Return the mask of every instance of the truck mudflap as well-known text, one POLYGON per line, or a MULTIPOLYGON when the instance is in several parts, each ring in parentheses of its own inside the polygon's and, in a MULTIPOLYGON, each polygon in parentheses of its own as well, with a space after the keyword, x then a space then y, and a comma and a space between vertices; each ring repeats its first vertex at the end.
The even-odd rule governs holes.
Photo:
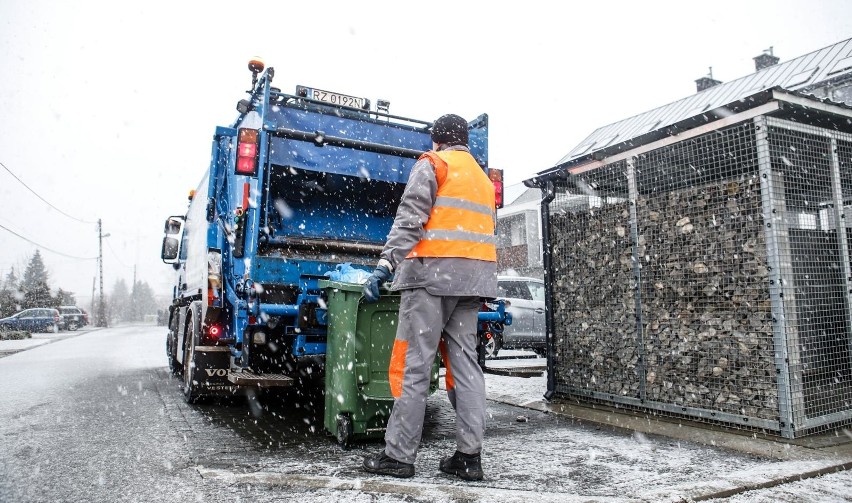
POLYGON ((230 361, 230 351, 228 347, 220 346, 195 346, 195 363, 193 375, 195 381, 201 389, 201 393, 206 394, 220 392, 233 392, 237 388, 227 379, 229 371, 230 361))

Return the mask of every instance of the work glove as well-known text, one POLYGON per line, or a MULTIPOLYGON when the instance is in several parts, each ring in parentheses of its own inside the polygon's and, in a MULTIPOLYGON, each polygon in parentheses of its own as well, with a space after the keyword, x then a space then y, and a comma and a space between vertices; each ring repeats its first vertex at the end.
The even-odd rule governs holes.
POLYGON ((373 272, 368 278, 363 287, 363 293, 367 302, 369 303, 373 303, 379 300, 380 294, 380 288, 384 282, 390 279, 392 274, 387 266, 383 265, 378 265, 373 272))

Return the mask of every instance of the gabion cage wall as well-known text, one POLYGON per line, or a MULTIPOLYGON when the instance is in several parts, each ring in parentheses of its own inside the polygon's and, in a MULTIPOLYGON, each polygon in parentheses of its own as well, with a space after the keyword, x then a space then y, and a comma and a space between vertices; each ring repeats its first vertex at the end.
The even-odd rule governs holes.
POLYGON ((852 212, 852 136, 763 116, 653 150, 633 152, 632 156, 556 182, 556 196, 548 205, 551 300, 551 330, 555 350, 552 364, 557 393, 769 431, 790 438, 852 422, 852 271, 850 267, 852 212))

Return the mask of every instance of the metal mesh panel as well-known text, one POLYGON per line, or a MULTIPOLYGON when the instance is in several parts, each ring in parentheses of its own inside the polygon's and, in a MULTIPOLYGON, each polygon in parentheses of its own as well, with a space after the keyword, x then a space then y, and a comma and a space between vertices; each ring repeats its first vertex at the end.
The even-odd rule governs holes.
POLYGON ((767 133, 773 177, 773 211, 779 215, 775 220, 781 271, 784 316, 789 364, 792 418, 795 429, 810 429, 842 419, 836 415, 852 409, 852 381, 850 371, 849 255, 847 223, 838 227, 837 221, 846 221, 836 191, 842 186, 843 198, 852 197, 852 178, 848 162, 837 171, 832 138, 823 129, 771 120, 767 133))
POLYGON ((642 265, 642 311, 647 347, 647 393, 650 400, 704 409, 746 418, 779 419, 768 283, 767 250, 763 232, 760 184, 752 123, 746 123, 641 155, 637 160, 639 238, 644 248, 639 258, 642 265))
POLYGON ((556 380, 559 385, 573 390, 639 397, 637 332, 630 218, 626 164, 622 161, 572 178, 557 190, 557 197, 550 203, 551 225, 554 326, 553 330, 557 361, 556 380))

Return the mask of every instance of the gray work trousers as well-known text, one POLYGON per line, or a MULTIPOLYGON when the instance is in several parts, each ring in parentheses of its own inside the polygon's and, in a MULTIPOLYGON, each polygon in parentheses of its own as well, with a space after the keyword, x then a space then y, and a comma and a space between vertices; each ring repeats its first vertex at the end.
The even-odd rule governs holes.
POLYGON ((477 454, 481 451, 485 428, 486 405, 484 376, 477 359, 477 328, 480 297, 434 296, 422 288, 401 290, 399 320, 389 374, 395 400, 385 435, 386 446, 385 451, 388 456, 402 462, 414 464, 421 438, 432 365, 440 344, 445 367, 448 397, 456 413, 456 436, 457 450, 466 454, 477 454))

